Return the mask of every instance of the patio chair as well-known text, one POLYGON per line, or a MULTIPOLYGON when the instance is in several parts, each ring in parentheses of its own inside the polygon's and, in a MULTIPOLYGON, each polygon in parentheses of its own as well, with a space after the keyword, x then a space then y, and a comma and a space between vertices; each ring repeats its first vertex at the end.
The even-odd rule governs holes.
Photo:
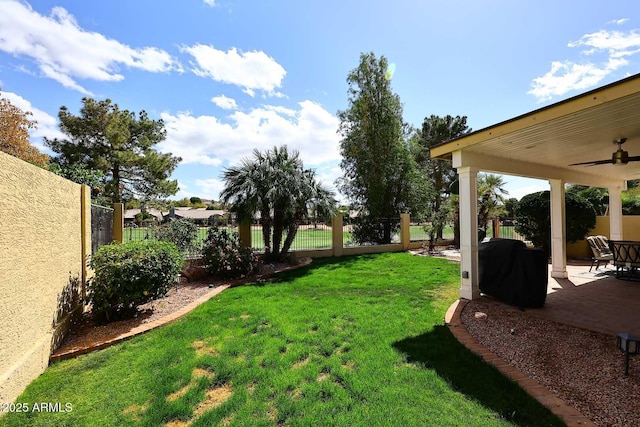
POLYGON ((613 260, 613 253, 609 247, 608 239, 604 236, 599 235, 597 236, 588 236, 586 239, 591 249, 593 255, 592 258, 592 262, 589 270, 590 272, 595 264, 596 266, 596 270, 598 270, 601 261, 605 261, 605 266, 611 261, 613 260))

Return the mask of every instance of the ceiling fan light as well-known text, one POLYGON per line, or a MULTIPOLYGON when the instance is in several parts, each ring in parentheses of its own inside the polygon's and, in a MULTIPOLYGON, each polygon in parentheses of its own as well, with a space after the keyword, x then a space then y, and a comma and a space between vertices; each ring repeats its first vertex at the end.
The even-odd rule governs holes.
POLYGON ((628 163, 628 152, 623 150, 618 150, 612 154, 612 164, 620 166, 625 165, 628 163))

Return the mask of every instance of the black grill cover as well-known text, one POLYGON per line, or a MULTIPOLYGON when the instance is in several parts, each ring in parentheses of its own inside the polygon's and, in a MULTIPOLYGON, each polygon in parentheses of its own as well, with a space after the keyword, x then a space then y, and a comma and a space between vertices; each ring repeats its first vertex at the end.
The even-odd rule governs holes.
POLYGON ((548 273, 547 258, 544 251, 540 249, 528 249, 523 241, 508 239, 499 239, 495 238, 479 245, 479 286, 481 292, 512 305, 522 308, 535 308, 543 306, 547 295, 548 273))

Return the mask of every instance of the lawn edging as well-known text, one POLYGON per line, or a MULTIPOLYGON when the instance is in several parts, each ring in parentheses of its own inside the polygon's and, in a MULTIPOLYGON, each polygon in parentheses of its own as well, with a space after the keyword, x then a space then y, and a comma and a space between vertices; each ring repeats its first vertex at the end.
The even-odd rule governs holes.
POLYGON ((115 337, 104 341, 93 343, 90 345, 77 348, 62 352, 54 352, 49 359, 49 364, 59 361, 74 358, 84 354, 103 349, 145 333, 154 329, 172 322, 186 315, 202 304, 229 288, 243 285, 244 284, 271 277, 280 273, 305 267, 312 262, 312 258, 305 257, 301 259, 298 264, 278 269, 268 273, 255 275, 239 279, 232 280, 214 288, 209 292, 178 310, 162 318, 152 322, 145 323, 115 337))
POLYGON ((460 298, 451 305, 445 314, 445 323, 457 340, 471 351, 482 357, 484 361, 493 365, 502 373, 514 381, 531 396, 537 400, 565 422, 568 427, 580 426, 593 427, 597 426, 590 419, 571 406, 566 403, 546 387, 529 377, 497 355, 487 349, 474 338, 466 329, 461 320, 461 314, 465 306, 470 302, 466 299, 460 298))

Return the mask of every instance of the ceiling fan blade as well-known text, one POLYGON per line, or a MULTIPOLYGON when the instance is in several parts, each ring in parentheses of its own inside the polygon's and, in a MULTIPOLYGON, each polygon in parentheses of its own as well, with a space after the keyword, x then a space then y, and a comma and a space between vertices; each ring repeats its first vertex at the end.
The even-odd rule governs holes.
POLYGON ((632 156, 628 157, 628 162, 631 162, 640 161, 640 156, 632 156))
MULTIPOLYGON (((592 166, 594 165, 611 164, 613 160, 609 159, 605 159, 607 160, 600 160, 584 162, 571 164, 568 166, 587 165, 592 166)), ((640 159, 640 156, 637 157, 640 159)))

